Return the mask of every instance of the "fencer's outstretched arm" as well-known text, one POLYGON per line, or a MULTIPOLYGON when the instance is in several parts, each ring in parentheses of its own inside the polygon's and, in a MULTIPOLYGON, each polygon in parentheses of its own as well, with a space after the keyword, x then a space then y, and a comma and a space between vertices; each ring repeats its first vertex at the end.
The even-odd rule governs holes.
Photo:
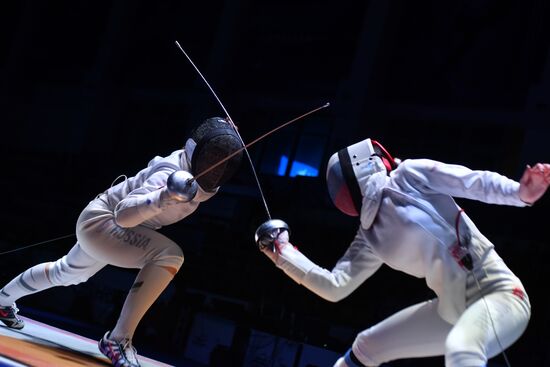
POLYGON ((527 167, 520 182, 508 178, 495 172, 470 169, 460 165, 447 164, 427 159, 410 159, 402 162, 399 168, 394 173, 394 181, 406 190, 417 190, 427 193, 441 193, 456 197, 471 199, 493 204, 520 206, 531 205, 543 195, 550 182, 550 164, 537 164, 534 168, 527 167))
MULTIPOLYGON (((337 302, 350 294, 379 268, 383 263, 373 254, 359 231, 354 240, 345 253, 338 261, 334 268, 330 271, 315 264, 290 243, 287 231, 283 231, 278 237, 275 243, 276 250, 266 249, 262 250, 270 259, 292 279, 328 301, 337 302)), ((326 246, 331 244, 322 244, 326 246)))

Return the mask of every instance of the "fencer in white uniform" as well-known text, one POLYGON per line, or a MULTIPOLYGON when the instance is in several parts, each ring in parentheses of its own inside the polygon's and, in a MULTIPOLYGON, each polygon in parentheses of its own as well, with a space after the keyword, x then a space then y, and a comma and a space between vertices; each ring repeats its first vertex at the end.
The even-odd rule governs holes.
POLYGON ((147 167, 104 192, 91 201, 79 216, 76 227, 77 242, 67 255, 56 261, 39 264, 21 273, 0 290, 0 319, 9 327, 19 329, 24 328, 24 321, 17 317, 15 301, 24 296, 56 286, 66 286, 84 282, 108 264, 126 268, 136 268, 140 270, 124 304, 116 325, 112 331, 106 333, 99 344, 100 350, 118 367, 135 367, 139 365, 131 340, 140 320, 182 266, 184 259, 182 250, 175 242, 155 230, 162 227, 180 221, 193 213, 199 205, 217 193, 219 186, 226 182, 237 170, 243 153, 236 154, 224 163, 201 175, 207 169, 241 148, 242 142, 229 121, 221 118, 209 118, 193 130, 183 149, 177 150, 165 157, 158 156, 150 161, 147 167))
POLYGON ((436 298, 408 307, 358 334, 349 351, 334 364, 338 367, 375 366, 397 359, 444 355, 446 367, 485 367, 487 360, 515 342, 525 330, 530 316, 530 302, 520 279, 508 268, 491 243, 477 228, 452 197, 472 199, 488 203, 521 207, 531 205, 543 195, 550 182, 550 164, 540 164, 526 168, 520 183, 493 172, 472 170, 463 166, 447 164, 427 159, 394 160, 382 145, 370 138, 338 151, 329 159, 327 170, 327 183, 330 196, 337 207, 346 214, 360 216, 360 226, 353 241, 331 271, 322 268, 311 261, 290 243, 288 231, 282 229, 267 239, 274 239, 273 246, 261 250, 292 279, 328 301, 336 302, 349 295, 384 264, 394 269, 425 280, 428 287, 434 291, 436 298))

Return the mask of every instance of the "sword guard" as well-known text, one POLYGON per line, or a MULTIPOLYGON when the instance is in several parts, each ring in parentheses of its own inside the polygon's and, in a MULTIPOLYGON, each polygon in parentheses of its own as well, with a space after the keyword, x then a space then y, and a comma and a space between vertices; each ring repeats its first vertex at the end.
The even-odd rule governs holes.
POLYGON ((257 229, 255 233, 255 241, 261 251, 267 248, 273 250, 274 242, 279 234, 285 230, 290 232, 288 224, 282 220, 278 219, 270 219, 260 225, 257 229))

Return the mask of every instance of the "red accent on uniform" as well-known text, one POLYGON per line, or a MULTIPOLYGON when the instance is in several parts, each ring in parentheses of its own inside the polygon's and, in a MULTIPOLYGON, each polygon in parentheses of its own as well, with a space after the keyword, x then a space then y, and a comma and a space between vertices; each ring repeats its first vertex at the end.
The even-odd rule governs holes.
POLYGON ((391 164, 387 158, 383 157, 381 158, 384 165, 387 171, 387 172, 391 172, 392 170, 392 168, 391 164))
POLYGON ((394 159, 390 153, 377 141, 375 140, 371 140, 371 141, 373 145, 374 146, 378 147, 382 153, 383 156, 381 157, 384 164, 389 174, 397 165, 394 159))
POLYGON ((525 298, 525 294, 524 292, 521 288, 517 287, 513 289, 512 294, 523 300, 525 298))

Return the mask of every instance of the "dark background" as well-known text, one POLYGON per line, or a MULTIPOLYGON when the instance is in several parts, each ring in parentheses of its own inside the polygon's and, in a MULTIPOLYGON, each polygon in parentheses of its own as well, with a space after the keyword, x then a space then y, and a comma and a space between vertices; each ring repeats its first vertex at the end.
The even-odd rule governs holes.
MULTIPOLYGON (((330 269, 354 236, 359 221, 341 214, 330 204, 324 181, 325 162, 334 151, 370 136, 381 141, 395 155, 404 159, 425 157, 495 171, 518 180, 526 164, 550 161, 549 127, 550 77, 549 3, 543 0, 399 1, 284 1, 218 0, 209 2, 112 0, 47 2, 24 0, 4 3, 0 16, 0 115, 2 120, 0 186, 2 195, 0 253, 72 234, 80 210, 120 174, 132 175, 156 155, 165 155, 182 146, 189 130, 204 118, 224 114, 211 93, 174 43, 177 39, 205 75, 238 125, 244 140, 248 142, 282 123, 330 101, 331 106, 287 127, 249 149, 272 215, 291 225, 293 243, 317 263, 330 269), (289 170, 276 176, 278 160, 282 153, 295 160, 305 157, 320 171, 317 177, 289 177, 289 170)), ((384 267, 346 300, 332 305, 294 283, 255 249, 253 232, 267 217, 248 163, 244 162, 237 176, 192 217, 161 230, 182 246, 186 257, 184 267, 139 326, 134 342, 140 353, 179 366, 202 366, 188 349, 197 339, 197 319, 216 320, 234 332, 230 344, 212 349, 209 365, 243 366, 255 330, 298 345, 296 365, 305 345, 341 354, 348 349, 356 333, 406 306, 433 296, 422 282, 384 267)), ((549 278, 548 220, 550 195, 529 208, 498 207, 469 201, 459 201, 524 283, 531 297, 533 316, 525 335, 506 352, 513 366, 550 366, 547 282, 549 278)), ((113 326, 127 290, 137 272, 108 267, 85 284, 46 291, 18 301, 23 314, 97 339, 113 326)), ((0 255, 0 281, 4 283, 35 263, 54 260, 66 253, 75 240, 71 237, 0 255)), ((392 362, 390 366, 442 366, 440 357, 392 362)), ((268 366, 276 364, 268 358, 249 365, 268 366)), ((504 366, 502 356, 496 356, 490 366, 504 366)), ((218 335, 215 327, 203 335, 218 335)))

